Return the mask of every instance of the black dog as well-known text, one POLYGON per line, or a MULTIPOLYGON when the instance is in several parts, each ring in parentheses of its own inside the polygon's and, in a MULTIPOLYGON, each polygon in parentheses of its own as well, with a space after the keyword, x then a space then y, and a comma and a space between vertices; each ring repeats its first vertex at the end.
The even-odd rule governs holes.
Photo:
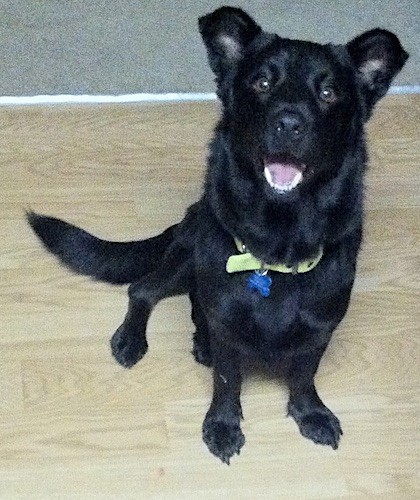
POLYGON ((242 9, 223 7, 199 20, 199 26, 217 82, 217 93, 224 107, 211 144, 204 194, 189 210, 183 221, 155 238, 139 242, 113 243, 102 241, 62 221, 29 213, 29 222, 46 247, 72 269, 112 283, 133 283, 129 289, 129 309, 124 321, 112 339, 113 354, 122 365, 132 367, 148 350, 145 333, 148 316, 158 300, 170 295, 190 293, 195 326, 194 353, 197 361, 214 366, 214 392, 212 402, 203 425, 203 438, 211 452, 226 462, 245 444, 241 428, 241 367, 250 356, 256 357, 277 375, 285 378, 291 391, 287 412, 295 419, 303 436, 336 449, 342 432, 338 418, 321 402, 314 385, 314 375, 333 332, 346 312, 353 284, 363 225, 363 180, 366 163, 364 126, 376 102, 383 96, 408 56, 394 34, 378 28, 363 34, 346 45, 325 45, 286 39, 264 32, 242 9))

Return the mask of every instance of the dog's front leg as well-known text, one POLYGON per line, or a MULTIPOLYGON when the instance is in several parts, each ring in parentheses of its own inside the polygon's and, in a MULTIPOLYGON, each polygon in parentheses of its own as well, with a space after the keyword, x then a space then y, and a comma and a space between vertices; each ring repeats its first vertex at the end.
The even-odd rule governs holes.
POLYGON ((240 422, 242 415, 240 400, 241 380, 240 361, 237 351, 224 344, 221 339, 215 338, 214 331, 209 330, 212 336, 213 376, 213 396, 211 405, 208 411, 203 424, 203 439, 211 452, 228 465, 233 454, 239 454, 245 439, 240 427, 240 422))
POLYGON ((111 349, 116 360, 124 367, 130 368, 144 356, 148 347, 146 336, 146 330, 148 319, 154 306, 165 297, 187 293, 192 285, 193 275, 193 259, 191 251, 179 245, 175 245, 166 252, 158 269, 150 273, 129 287, 129 302, 128 311, 122 324, 116 331, 111 340, 111 349))
POLYGON ((319 348, 309 353, 291 356, 287 365, 286 376, 290 391, 290 395, 288 405, 288 415, 292 416, 298 425, 300 431, 303 436, 319 444, 330 445, 333 449, 337 449, 340 437, 342 432, 339 420, 324 404, 318 395, 314 383, 314 377, 325 348, 319 348))
POLYGON ((191 317, 196 329, 193 336, 193 348, 192 352, 197 362, 209 367, 212 366, 212 357, 209 332, 208 330, 207 319, 204 311, 203 311, 198 299, 196 290, 194 289, 189 294, 192 307, 191 317))

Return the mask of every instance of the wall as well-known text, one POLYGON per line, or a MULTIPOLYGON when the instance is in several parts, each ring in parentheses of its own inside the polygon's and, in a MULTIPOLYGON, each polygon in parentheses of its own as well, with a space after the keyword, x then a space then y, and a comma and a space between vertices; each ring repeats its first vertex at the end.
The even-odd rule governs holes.
MULTIPOLYGON (((219 1, 191 0, 178 1, 106 0, 0 0, 0 40, 1 48, 0 95, 72 94, 95 93, 115 94, 145 92, 210 92, 214 90, 211 73, 207 66, 205 52, 197 28, 197 18, 221 5, 219 1)), ((420 9, 417 0, 368 0, 352 1, 269 0, 265 1, 237 1, 233 5, 241 6, 254 16, 263 27, 287 37, 310 39, 314 41, 344 43, 364 30, 379 26, 395 31, 411 55, 411 59, 395 83, 399 85, 414 85, 420 83, 419 43, 420 9)))

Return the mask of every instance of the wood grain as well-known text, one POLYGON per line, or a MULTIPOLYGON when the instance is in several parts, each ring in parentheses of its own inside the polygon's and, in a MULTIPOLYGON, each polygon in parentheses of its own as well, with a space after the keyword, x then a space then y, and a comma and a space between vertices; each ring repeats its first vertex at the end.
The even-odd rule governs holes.
POLYGON ((185 296, 160 303, 150 322, 150 350, 145 359, 129 372, 116 365, 110 356, 108 340, 126 312, 126 288, 103 285, 69 273, 42 249, 25 224, 24 209, 30 208, 67 219, 104 238, 128 240, 153 235, 181 218, 187 206, 200 195, 207 141, 217 116, 217 104, 192 104, 24 108, 0 109, 2 164, 0 168, 0 346, 3 358, 0 364, 0 498, 218 498, 385 498, 396 499, 419 498, 419 371, 420 158, 420 96, 395 96, 384 99, 368 128, 371 161, 367 181, 367 218, 366 234, 350 310, 326 353, 317 378, 320 394, 341 419, 345 433, 337 453, 301 438, 294 422, 285 417, 286 391, 283 385, 261 374, 252 374, 243 386, 245 448, 229 468, 210 455, 201 440, 201 424, 211 396, 211 373, 194 362, 190 353, 192 325, 185 296))

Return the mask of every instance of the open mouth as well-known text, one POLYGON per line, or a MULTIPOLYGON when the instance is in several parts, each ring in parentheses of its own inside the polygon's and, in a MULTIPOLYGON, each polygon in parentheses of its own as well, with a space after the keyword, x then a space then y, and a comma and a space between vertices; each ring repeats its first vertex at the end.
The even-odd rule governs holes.
POLYGON ((271 154, 264 158, 264 175, 269 185, 277 191, 281 193, 290 191, 302 182, 304 173, 306 169, 306 165, 300 162, 296 158, 279 154, 271 154))

